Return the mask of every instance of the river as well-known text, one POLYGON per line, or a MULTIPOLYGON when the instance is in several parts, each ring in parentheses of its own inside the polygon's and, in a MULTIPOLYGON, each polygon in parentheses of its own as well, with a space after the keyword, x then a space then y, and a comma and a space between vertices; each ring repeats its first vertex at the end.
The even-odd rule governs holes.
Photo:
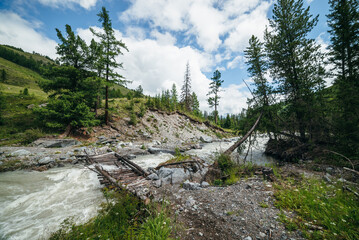
MULTIPOLYGON (((57 230, 65 219, 72 218, 77 223, 84 223, 96 215, 101 203, 105 201, 102 193, 100 184, 95 173, 82 166, 71 166, 60 168, 54 168, 44 172, 28 171, 19 171, 0 173, 0 240, 35 239, 45 239, 49 237, 50 233, 57 230)), ((203 145, 202 149, 195 149, 187 151, 186 154, 195 155, 211 162, 215 153, 225 150, 234 143, 235 139, 228 141, 215 142, 203 145)), ((260 137, 258 142, 249 153, 247 157, 247 162, 251 161, 256 164, 261 165, 274 162, 272 158, 263 155, 264 145, 267 139, 260 137)), ((162 154, 140 156, 133 160, 135 162, 143 168, 152 167, 156 167, 159 163, 164 162, 173 157, 171 154, 162 154)), ((246 150, 238 156, 233 159, 243 159, 246 153, 246 150)))

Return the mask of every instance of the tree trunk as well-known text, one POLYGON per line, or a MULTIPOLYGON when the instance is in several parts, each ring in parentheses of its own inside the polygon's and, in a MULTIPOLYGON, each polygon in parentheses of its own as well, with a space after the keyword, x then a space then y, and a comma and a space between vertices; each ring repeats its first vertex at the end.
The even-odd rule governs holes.
POLYGON ((256 121, 250 130, 239 140, 233 145, 224 152, 225 155, 229 155, 245 141, 251 134, 256 128, 263 114, 263 112, 261 112, 256 121))
POLYGON ((67 125, 67 126, 64 133, 59 136, 61 138, 63 138, 69 136, 70 132, 71 132, 72 128, 71 124, 67 125))
POLYGON ((105 104, 105 124, 107 125, 109 124, 109 120, 108 105, 108 87, 106 84, 106 86, 105 90, 106 88, 105 99, 106 97, 105 104))

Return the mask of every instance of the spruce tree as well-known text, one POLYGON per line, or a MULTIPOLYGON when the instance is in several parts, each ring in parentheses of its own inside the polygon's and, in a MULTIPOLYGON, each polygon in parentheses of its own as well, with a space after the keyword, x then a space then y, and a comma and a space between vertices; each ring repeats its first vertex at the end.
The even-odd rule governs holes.
POLYGON ((277 91, 284 96, 291 118, 295 119, 291 127, 295 131, 299 131, 302 140, 306 141, 306 133, 309 128, 308 124, 316 112, 313 110, 314 92, 320 90, 323 86, 323 80, 324 70, 322 66, 323 57, 319 49, 320 46, 312 39, 308 38, 308 34, 316 25, 318 21, 318 16, 313 17, 310 13, 310 8, 303 8, 303 0, 278 0, 273 9, 273 17, 269 22, 272 32, 266 30, 265 34, 266 44, 266 49, 269 59, 269 65, 271 74, 278 87, 277 91))
POLYGON ((172 111, 176 110, 177 108, 178 98, 176 85, 174 84, 172 85, 171 94, 171 105, 172 111))
POLYGON ((189 62, 187 62, 184 78, 184 82, 181 91, 181 102, 184 106, 184 107, 187 111, 191 111, 191 78, 189 62))
POLYGON ((330 53, 330 61, 335 67, 336 76, 334 85, 337 89, 337 98, 336 96, 338 114, 337 115, 337 129, 336 134, 339 138, 340 145, 344 146, 346 153, 350 155, 359 154, 359 99, 358 95, 359 89, 359 2, 356 0, 330 0, 330 13, 328 16, 328 24, 330 28, 329 32, 331 35, 331 43, 329 47, 330 53))
POLYGON ((65 127, 69 130, 74 127, 85 127, 92 126, 98 123, 94 115, 90 110, 94 105, 100 88, 101 82, 93 72, 89 71, 91 61, 89 53, 89 48, 85 43, 85 41, 78 36, 76 36, 69 25, 66 25, 66 36, 63 36, 60 30, 56 29, 60 42, 56 48, 59 56, 57 60, 62 65, 54 66, 44 70, 44 75, 48 80, 39 81, 39 85, 44 92, 49 93, 49 100, 47 106, 43 108, 35 108, 34 111, 38 114, 39 118, 47 127, 61 129, 65 127))
POLYGON ((195 92, 193 92, 191 97, 192 101, 192 111, 194 114, 194 115, 198 116, 200 115, 199 102, 197 96, 195 92))
POLYGON ((253 99, 249 99, 249 103, 253 103, 253 108, 258 108, 259 111, 263 112, 263 117, 262 117, 260 125, 264 127, 267 131, 268 136, 270 137, 273 131, 275 135, 275 126, 273 114, 272 114, 270 105, 274 103, 273 96, 272 97, 273 88, 267 80, 265 76, 268 70, 268 66, 266 56, 264 49, 264 44, 260 42, 258 38, 253 35, 249 40, 249 45, 245 51, 246 63, 248 67, 247 71, 254 82, 254 88, 252 91, 253 99))
POLYGON ((210 91, 207 95, 207 96, 212 95, 214 96, 209 97, 208 100, 209 105, 212 109, 214 106, 214 113, 215 123, 217 124, 218 113, 217 109, 219 104, 220 95, 219 97, 220 88, 224 80, 221 80, 221 73, 217 70, 213 73, 213 77, 211 78, 212 82, 210 84, 210 91))
POLYGON ((108 102, 108 93, 109 85, 114 83, 123 85, 127 83, 127 82, 122 75, 118 74, 115 70, 119 68, 123 68, 123 63, 119 63, 116 61, 116 57, 123 54, 122 49, 128 50, 126 46, 123 42, 116 39, 114 31, 112 27, 112 23, 108 12, 104 6, 98 15, 99 20, 102 24, 102 28, 103 32, 97 32, 91 28, 92 33, 100 39, 103 50, 102 60, 104 72, 104 77, 106 81, 105 92, 105 123, 107 124, 109 123, 108 102))

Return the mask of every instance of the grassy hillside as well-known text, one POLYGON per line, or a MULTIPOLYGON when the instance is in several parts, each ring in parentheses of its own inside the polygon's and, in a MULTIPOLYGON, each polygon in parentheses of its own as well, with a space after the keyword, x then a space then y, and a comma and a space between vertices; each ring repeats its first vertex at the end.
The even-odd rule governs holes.
POLYGON ((0 57, 0 70, 4 69, 6 71, 6 75, 5 84, 19 86, 25 88, 25 87, 35 89, 40 89, 37 84, 36 82, 39 80, 43 79, 39 74, 27 68, 18 65, 14 63, 4 59, 0 57))
POLYGON ((32 58, 36 61, 42 61, 44 65, 45 64, 54 64, 54 61, 49 58, 50 57, 43 56, 37 53, 31 53, 25 52, 21 49, 6 45, 1 45, 0 43, 0 47, 1 46, 5 48, 13 51, 14 52, 24 56, 28 58, 32 58))

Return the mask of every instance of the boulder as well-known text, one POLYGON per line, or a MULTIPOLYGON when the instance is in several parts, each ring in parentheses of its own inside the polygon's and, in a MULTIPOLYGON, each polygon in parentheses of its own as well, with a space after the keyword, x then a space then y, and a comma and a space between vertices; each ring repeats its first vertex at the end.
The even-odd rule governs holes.
POLYGON ((159 178, 157 174, 155 173, 153 173, 149 175, 146 177, 146 179, 151 180, 158 180, 159 178))
POLYGON ((200 139, 202 142, 207 143, 212 143, 213 141, 213 139, 211 137, 207 136, 201 136, 200 139))
POLYGON ((21 149, 16 151, 12 153, 11 152, 11 156, 16 157, 22 156, 26 156, 31 154, 31 152, 24 149, 21 149))
POLYGON ((181 183, 186 180, 189 176, 189 173, 185 172, 184 169, 180 168, 175 168, 174 170, 173 168, 172 179, 172 184, 181 183))
POLYGON ((55 160, 50 157, 45 157, 41 159, 37 162, 41 165, 44 165, 49 164, 55 162, 55 160))
POLYGON ((159 178, 165 178, 171 175, 172 175, 173 171, 174 170, 169 168, 163 167, 159 169, 159 173, 158 174, 159 178))
POLYGON ((204 188, 206 188, 210 186, 210 184, 208 182, 204 181, 201 183, 201 187, 204 188))

